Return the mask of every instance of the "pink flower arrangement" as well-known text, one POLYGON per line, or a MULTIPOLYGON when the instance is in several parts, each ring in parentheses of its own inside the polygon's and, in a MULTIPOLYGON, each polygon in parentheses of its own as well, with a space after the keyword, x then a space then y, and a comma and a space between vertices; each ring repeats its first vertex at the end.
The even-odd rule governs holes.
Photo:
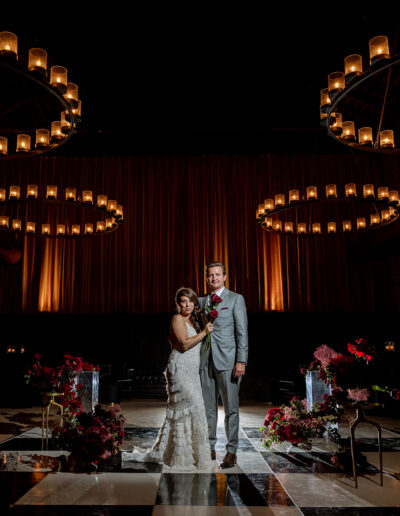
POLYGON ((370 395, 370 391, 366 388, 362 389, 356 389, 347 389, 348 394, 348 398, 357 402, 366 402, 368 399, 370 395))
POLYGON ((338 356, 338 353, 334 350, 325 344, 323 344, 316 349, 314 353, 314 357, 320 362, 322 367, 325 368, 330 364, 330 362, 338 356))

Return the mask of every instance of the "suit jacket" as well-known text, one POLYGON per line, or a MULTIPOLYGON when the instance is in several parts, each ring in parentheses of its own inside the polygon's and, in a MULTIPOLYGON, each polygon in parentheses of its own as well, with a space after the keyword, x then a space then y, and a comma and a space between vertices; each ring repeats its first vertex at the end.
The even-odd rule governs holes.
MULTIPOLYGON (((245 302, 242 295, 232 292, 225 288, 221 295, 222 301, 217 307, 218 315, 214 322, 214 330, 211 334, 211 344, 208 351, 205 350, 206 339, 203 340, 201 351, 200 369, 203 369, 208 361, 208 357, 211 349, 213 362, 216 369, 220 371, 233 369, 236 362, 243 362, 247 364, 248 350, 247 315, 245 302)), ((208 300, 208 296, 198 298, 201 308, 205 307, 208 300)))

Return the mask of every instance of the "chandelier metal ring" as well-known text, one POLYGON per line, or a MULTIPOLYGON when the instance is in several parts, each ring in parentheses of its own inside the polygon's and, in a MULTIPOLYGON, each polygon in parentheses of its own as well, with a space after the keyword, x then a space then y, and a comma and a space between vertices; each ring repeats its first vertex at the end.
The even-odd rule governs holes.
MULTIPOLYGON (((0 207, 2 207, 0 218, 0 230, 18 234, 33 235, 37 237, 54 238, 82 238, 102 235, 114 232, 123 223, 123 210, 122 205, 118 205, 116 200, 108 200, 106 195, 97 195, 97 204, 93 204, 93 192, 87 190, 82 192, 82 197, 76 197, 76 188, 67 187, 64 199, 57 199, 57 186, 47 186, 46 198, 38 198, 37 185, 28 185, 26 198, 20 199, 20 190, 18 186, 10 186, 9 191, 9 197, 5 198, 5 189, 0 187, 0 207), (102 215, 101 220, 86 220, 82 223, 71 223, 63 219, 57 220, 57 223, 50 224, 46 218, 38 222, 36 215, 28 215, 27 206, 36 204, 41 206, 41 212, 46 205, 55 207, 64 207, 64 212, 71 209, 83 211, 89 209, 93 213, 98 213, 102 215), (26 210, 22 217, 20 211, 26 210), (17 216, 13 215, 13 210, 17 212, 17 216)), ((82 214, 73 218, 82 218, 82 214)), ((50 217, 54 221, 54 213, 50 217)))
POLYGON ((307 198, 301 198, 298 190, 290 190, 289 195, 289 204, 285 204, 285 194, 276 194, 274 199, 266 199, 263 204, 259 205, 256 214, 257 224, 263 229, 270 232, 296 236, 305 235, 337 234, 339 225, 343 233, 350 233, 355 231, 363 232, 387 226, 399 219, 399 208, 398 191, 394 190, 389 192, 387 187, 380 187, 377 197, 374 192, 374 185, 364 185, 362 197, 357 197, 355 183, 349 183, 346 187, 346 197, 337 197, 336 190, 336 185, 326 185, 327 199, 317 199, 317 187, 308 187, 307 198), (332 217, 325 223, 325 228, 321 222, 321 213, 313 215, 313 208, 322 208, 328 205, 350 203, 361 203, 366 207, 368 203, 373 206, 375 212, 369 213, 370 219, 368 224, 366 213, 360 213, 356 216, 353 207, 353 213, 338 221, 332 217), (293 222, 298 218, 297 209, 303 209, 307 211, 307 216, 302 216, 310 222, 293 222), (283 221, 275 216, 284 213, 294 213, 294 218, 283 221), (290 199, 291 195, 295 197, 290 199))

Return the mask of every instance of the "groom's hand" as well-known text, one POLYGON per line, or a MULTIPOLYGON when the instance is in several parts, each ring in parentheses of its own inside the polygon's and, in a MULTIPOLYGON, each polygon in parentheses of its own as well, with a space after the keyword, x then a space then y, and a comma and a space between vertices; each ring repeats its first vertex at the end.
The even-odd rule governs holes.
POLYGON ((242 363, 238 362, 235 365, 233 372, 233 377, 237 378, 238 377, 242 376, 246 373, 245 372, 246 365, 242 363))

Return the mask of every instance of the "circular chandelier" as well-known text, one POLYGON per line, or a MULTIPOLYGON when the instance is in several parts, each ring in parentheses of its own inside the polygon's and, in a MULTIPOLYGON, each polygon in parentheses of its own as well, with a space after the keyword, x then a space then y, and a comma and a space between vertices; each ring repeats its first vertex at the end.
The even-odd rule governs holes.
POLYGON ((81 196, 77 196, 77 189, 73 187, 66 187, 62 199, 57 199, 57 186, 47 185, 45 195, 39 196, 38 185, 26 185, 26 195, 21 198, 21 187, 13 185, 8 188, 0 188, 0 230, 22 234, 39 235, 46 237, 85 237, 110 233, 117 229, 123 220, 123 207, 114 200, 109 200, 105 194, 97 195, 95 205, 93 191, 85 190, 81 192, 81 196), (48 219, 57 221, 50 224, 48 219))
POLYGON ((16 34, 2 31, 0 35, 0 68, 2 72, 2 95, 0 99, 0 159, 28 157, 48 152, 65 143, 76 131, 76 125, 81 121, 81 101, 78 97, 78 85, 68 81, 68 72, 65 67, 56 65, 52 66, 48 75, 47 52, 39 48, 30 48, 26 66, 21 65, 18 54, 18 42, 16 34))
POLYGON ((385 36, 376 36, 369 41, 369 67, 364 72, 362 55, 354 54, 347 56, 344 60, 344 72, 340 71, 331 73, 328 77, 328 87, 320 91, 320 112, 321 124, 327 127, 328 133, 340 143, 365 151, 392 153, 400 150, 400 142, 398 138, 400 131, 399 103, 400 93, 400 75, 393 72, 396 65, 400 64, 400 56, 390 56, 388 38, 385 36))
POLYGON ((267 231, 290 235, 313 235, 345 233, 360 232, 381 227, 390 224, 399 219, 399 190, 390 190, 386 187, 378 187, 376 196, 374 184, 363 184, 361 197, 357 196, 357 184, 348 182, 345 187, 343 196, 338 195, 336 184, 328 184, 325 188, 325 199, 318 199, 318 188, 314 186, 308 186, 302 196, 297 188, 288 191, 288 203, 285 194, 277 194, 272 198, 266 199, 263 204, 259 205, 256 214, 257 222, 261 228, 267 231))

